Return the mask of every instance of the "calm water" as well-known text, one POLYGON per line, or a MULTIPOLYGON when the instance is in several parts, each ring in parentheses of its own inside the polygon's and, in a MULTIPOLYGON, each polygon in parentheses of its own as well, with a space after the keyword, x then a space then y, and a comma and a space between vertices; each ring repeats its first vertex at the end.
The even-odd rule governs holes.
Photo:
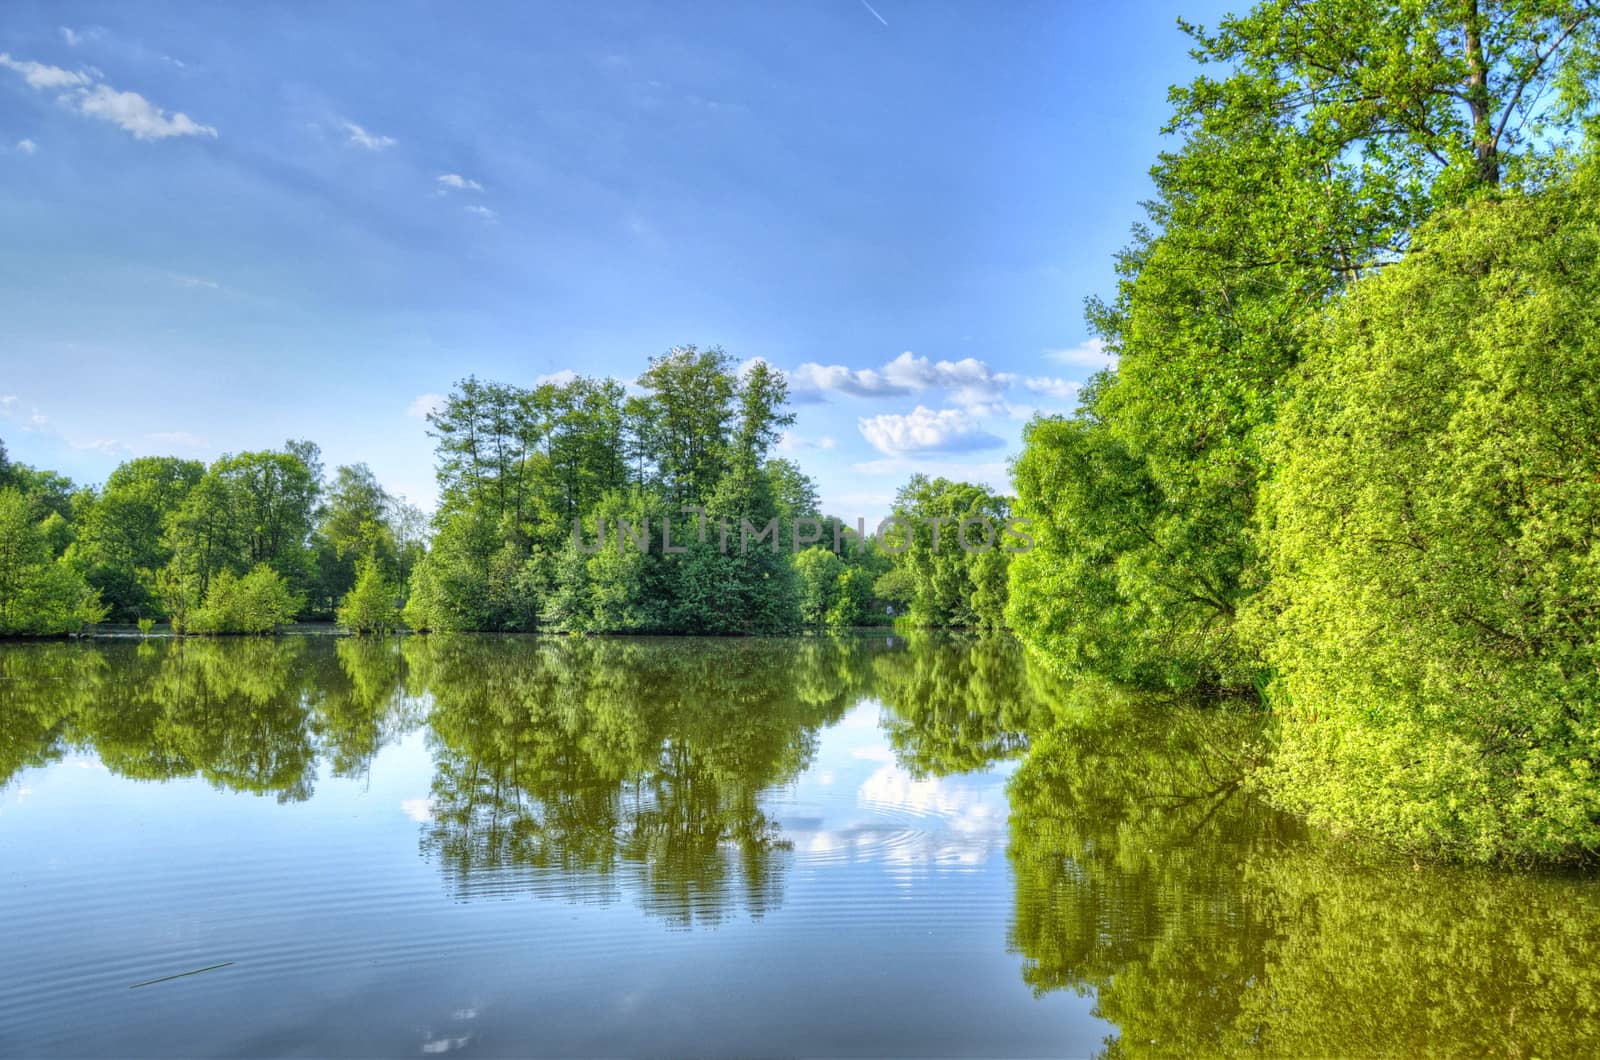
POLYGON ((1248 712, 1159 707, 1046 679, 1005 642, 871 638, 750 641, 423 638, 378 642, 308 637, 253 641, 0 645, 0 895, 6 933, 0 971, 0 1052, 8 1055, 297 1054, 789 1055, 1410 1054, 1594 1055, 1600 1048, 1600 886, 1581 878, 1509 875, 1395 864, 1329 845, 1251 800, 1240 785, 1260 746, 1260 718, 1248 712))

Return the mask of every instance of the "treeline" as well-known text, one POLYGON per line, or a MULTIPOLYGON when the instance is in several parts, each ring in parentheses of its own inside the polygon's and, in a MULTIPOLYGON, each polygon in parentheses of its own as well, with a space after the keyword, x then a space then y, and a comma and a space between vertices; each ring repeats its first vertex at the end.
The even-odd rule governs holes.
POLYGON ((921 625, 997 626, 1003 614, 1006 552, 999 546, 971 555, 949 545, 933 554, 926 522, 931 515, 1001 514, 1008 502, 979 487, 916 476, 900 491, 895 508, 906 524, 887 538, 820 512, 815 484, 793 461, 772 456, 773 446, 792 421, 784 376, 758 360, 740 371, 724 351, 680 347, 651 360, 632 396, 616 380, 581 378, 527 388, 464 380, 430 419, 439 450, 440 505, 432 548, 413 576, 405 620, 416 629, 525 630, 543 628, 577 632, 772 633, 823 625, 840 627, 882 623, 895 614, 921 625))
POLYGON ((1208 32, 1191 28, 1198 58, 1225 71, 1173 91, 1179 146, 1158 161, 1149 219, 1119 260, 1116 296, 1089 306, 1089 320, 1121 361, 1087 388, 1077 415, 1033 421, 1014 472, 1020 513, 1034 518, 1039 547, 1014 563, 1008 619, 1027 643, 1062 669, 1165 690, 1260 693, 1276 712, 1277 755, 1256 777, 1274 799, 1322 824, 1417 849, 1475 858, 1583 858, 1600 851, 1600 561, 1596 549, 1600 485, 1600 178, 1594 153, 1598 10, 1585 3, 1513 4, 1432 0, 1399 8, 1374 2, 1270 0, 1208 32))
POLYGON ((821 515, 815 484, 794 462, 771 455, 781 432, 792 423, 784 376, 758 361, 740 371, 725 352, 682 347, 651 360, 633 395, 616 379, 579 378, 527 387, 465 379, 429 419, 437 444, 440 505, 429 524, 416 508, 388 494, 364 464, 343 466, 326 476, 315 444, 291 441, 281 449, 228 455, 209 465, 165 456, 129 460, 96 490, 0 458, 0 635, 72 633, 98 621, 168 623, 178 633, 263 633, 299 619, 330 619, 354 631, 453 630, 733 634, 904 623, 918 626, 997 628, 1006 604, 1008 500, 983 487, 915 475, 898 493, 889 531, 821 515), (961 520, 975 521, 969 549, 959 544, 961 520))
POLYGON ((226 455, 209 465, 173 457, 145 457, 124 462, 100 488, 76 487, 64 477, 8 461, 0 446, 0 635, 46 635, 73 632, 101 620, 148 623, 167 619, 175 632, 266 632, 300 618, 331 617, 338 601, 359 602, 361 586, 383 581, 388 618, 377 625, 394 627, 399 589, 425 549, 424 521, 417 509, 387 494, 364 464, 344 466, 325 482, 319 449, 310 442, 290 442, 283 449, 226 455))

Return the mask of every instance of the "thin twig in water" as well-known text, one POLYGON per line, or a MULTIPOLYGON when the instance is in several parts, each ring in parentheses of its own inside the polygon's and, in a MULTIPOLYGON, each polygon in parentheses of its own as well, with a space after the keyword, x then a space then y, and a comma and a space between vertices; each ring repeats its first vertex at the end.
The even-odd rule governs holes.
POLYGON ((130 985, 129 989, 134 989, 176 979, 199 974, 229 966, 236 962, 229 961, 217 964, 167 976, 152 979, 130 985))

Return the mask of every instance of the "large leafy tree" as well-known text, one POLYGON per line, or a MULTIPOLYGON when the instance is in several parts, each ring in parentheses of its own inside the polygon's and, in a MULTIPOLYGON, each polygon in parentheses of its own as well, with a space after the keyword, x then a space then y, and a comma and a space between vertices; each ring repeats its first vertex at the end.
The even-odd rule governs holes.
MULTIPOLYGON (((1078 420, 1092 438, 1050 429, 1031 432, 1030 448, 1066 445, 1117 455, 1140 484, 1136 505, 1123 490, 1100 491, 1068 478, 1023 473, 1019 499, 1025 514, 1048 517, 1077 500, 1105 510, 1060 517, 1028 572, 1045 565, 1095 570, 1105 623, 1036 595, 1012 617, 1023 637, 1064 665, 1182 685, 1249 685, 1259 664, 1227 631, 1264 578, 1252 527, 1266 460, 1263 443, 1282 401, 1283 381, 1299 362, 1325 303, 1348 283, 1406 253, 1412 230, 1431 210, 1539 177, 1546 148, 1582 126, 1592 113, 1597 9, 1580 2, 1487 3, 1471 0, 1384 4, 1371 0, 1270 0, 1210 31, 1189 26, 1199 60, 1225 70, 1174 90, 1171 130, 1183 140, 1155 166, 1149 221, 1118 260, 1119 284, 1111 300, 1090 303, 1090 321, 1121 359, 1115 372, 1090 389, 1078 420), (1154 614, 1170 632, 1109 655, 1100 649, 1140 614, 1154 614), (1174 636, 1193 652, 1176 668, 1150 653, 1174 636)), ((1101 461, 1064 453, 1039 457, 1041 465, 1095 469, 1101 461)))
POLYGON ((77 535, 75 560, 110 608, 112 618, 124 620, 157 614, 160 608, 155 595, 155 574, 173 558, 165 529, 207 470, 201 462, 171 457, 141 457, 126 462, 113 471, 83 519, 77 535))
POLYGON ((1406 847, 1478 858, 1591 856, 1600 848, 1600 651, 1600 570, 1595 533, 1600 505, 1600 177, 1591 162, 1573 178, 1534 194, 1450 212, 1421 230, 1409 258, 1358 284, 1336 310, 1302 373, 1273 450, 1278 469, 1265 506, 1272 585, 1253 611, 1277 674, 1272 698, 1283 717, 1280 753, 1270 779, 1277 797, 1328 826, 1381 836, 1406 847))

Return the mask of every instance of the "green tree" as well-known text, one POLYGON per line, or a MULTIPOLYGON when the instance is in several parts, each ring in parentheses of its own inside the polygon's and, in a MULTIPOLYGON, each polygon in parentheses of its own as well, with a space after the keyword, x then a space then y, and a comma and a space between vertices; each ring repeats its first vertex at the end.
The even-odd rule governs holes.
POLYGON ((823 619, 828 626, 837 629, 868 625, 882 620, 874 608, 873 577, 864 567, 847 567, 838 574, 835 584, 833 599, 823 619))
MULTIPOLYGON (((41 521, 37 521, 38 505, 13 487, 0 488, 0 635, 48 635, 74 632, 103 618, 105 611, 95 590, 63 559, 54 556, 41 521)), ((51 511, 50 518, 59 518, 59 514, 51 511)))
POLYGON ((796 554, 793 558, 800 620, 809 626, 819 626, 825 623, 839 598, 839 581, 846 569, 843 562, 832 550, 819 546, 814 546, 796 554))
POLYGON ((399 597, 399 589, 385 573, 377 560, 368 557, 360 564, 354 586, 341 601, 337 613, 337 620, 341 626, 358 633, 386 633, 398 628, 400 613, 396 603, 399 597))
POLYGON ((1010 515, 1009 501, 983 486, 915 475, 897 493, 893 516, 901 522, 890 531, 902 553, 895 562, 910 575, 909 622, 922 627, 999 628, 1003 622, 1005 591, 994 578, 995 564, 1003 572, 1010 540, 1006 530, 1010 515), (996 556, 981 564, 980 559, 992 551, 996 556))
POLYGON ((84 570, 88 583, 98 589, 115 619, 124 620, 163 613, 155 589, 155 574, 171 560, 172 552, 165 530, 205 471, 203 463, 171 457, 146 457, 129 460, 115 468, 82 520, 77 537, 74 561, 84 570))
POLYGON ((339 467, 326 491, 312 545, 317 569, 313 593, 325 607, 343 598, 357 581, 359 565, 369 559, 378 564, 385 574, 392 576, 399 574, 399 560, 395 534, 389 522, 394 502, 367 465, 362 463, 339 467))
POLYGON ((1268 778, 1275 796, 1320 824, 1380 837, 1408 848, 1479 858, 1587 858, 1600 848, 1600 784, 1592 773, 1600 756, 1600 585, 1592 534, 1600 504, 1600 172, 1591 161, 1573 177, 1535 193, 1446 213, 1418 233, 1413 254, 1358 284, 1338 306, 1301 374, 1273 451, 1279 465, 1264 514, 1273 581, 1254 617, 1277 676, 1270 695, 1282 718, 1280 751, 1268 778))
MULTIPOLYGON (((1584 2, 1493 3, 1441 0, 1396 6, 1370 0, 1268 0, 1210 33, 1191 28, 1201 61, 1228 69, 1173 91, 1179 147, 1157 163, 1148 220, 1119 259, 1116 296, 1089 306, 1090 323, 1121 358, 1115 372, 1091 387, 1075 420, 1091 437, 1063 466, 1125 461, 1138 490, 1103 493, 1082 482, 1033 476, 1018 501, 1031 514, 1058 512, 1078 497, 1090 505, 1080 517, 1062 516, 1034 564, 1019 568, 1014 586, 1045 565, 1092 571, 1108 607, 1073 619, 1036 606, 1016 613, 1023 637, 1073 668, 1107 661, 1111 675, 1137 674, 1153 683, 1246 687, 1258 676, 1259 660, 1241 651, 1232 630, 1241 608, 1265 581, 1253 526, 1259 484, 1268 471, 1264 445, 1282 399, 1283 381, 1298 363, 1327 299, 1352 280, 1406 251, 1413 227, 1431 211, 1513 180, 1537 179, 1547 166, 1533 148, 1554 143, 1588 119, 1595 72, 1595 12, 1584 2), (1143 612, 1159 616, 1160 634, 1104 652, 1143 612), (1183 646, 1176 667, 1156 653, 1163 640, 1183 646)), ((1041 443, 1077 443, 1062 431, 1035 431, 1041 443)))

